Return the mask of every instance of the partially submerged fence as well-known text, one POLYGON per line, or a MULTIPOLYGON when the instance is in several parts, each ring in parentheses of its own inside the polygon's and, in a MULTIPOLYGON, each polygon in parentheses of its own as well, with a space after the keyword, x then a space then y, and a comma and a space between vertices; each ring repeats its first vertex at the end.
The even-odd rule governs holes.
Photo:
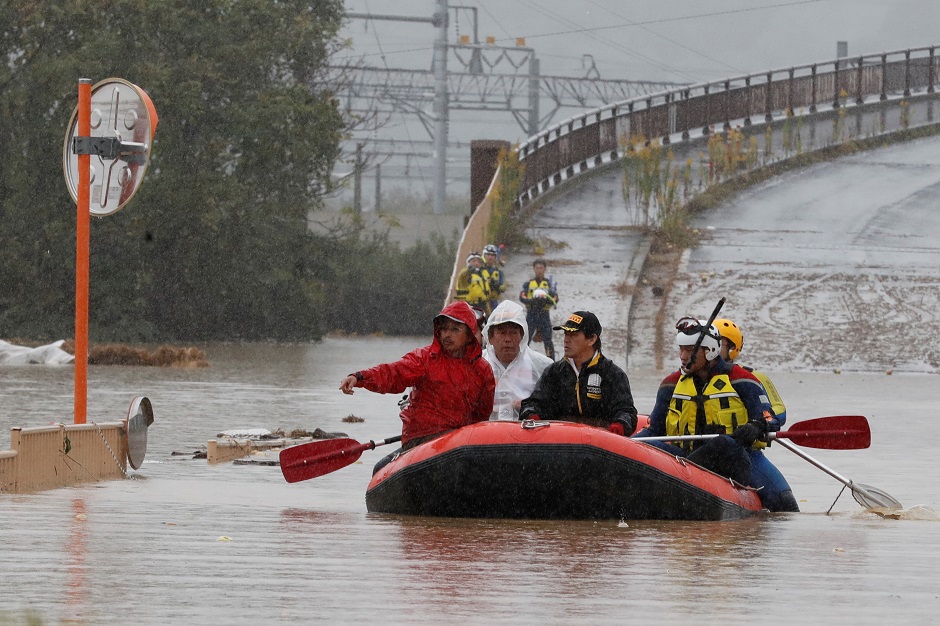
POLYGON ((128 453, 127 438, 127 419, 117 422, 64 425, 58 424, 42 427, 11 429, 11 450, 0 451, 0 493, 25 493, 88 482, 125 477, 128 453))
MULTIPOLYGON (((853 108, 860 112, 890 101, 932 98, 938 78, 938 64, 933 46, 835 60, 752 74, 689 86, 639 97, 600 108, 566 120, 526 140, 517 148, 526 172, 519 196, 519 205, 525 205, 563 182, 620 159, 624 154, 631 138, 639 137, 666 145, 703 139, 713 133, 740 127, 782 123, 799 113, 832 115, 853 108)), ((917 126, 901 112, 892 120, 882 119, 872 133, 891 132, 906 123, 917 126)), ((854 138, 847 132, 844 137, 831 137, 833 143, 854 138)), ((933 111, 931 106, 927 121, 932 122, 933 111)))

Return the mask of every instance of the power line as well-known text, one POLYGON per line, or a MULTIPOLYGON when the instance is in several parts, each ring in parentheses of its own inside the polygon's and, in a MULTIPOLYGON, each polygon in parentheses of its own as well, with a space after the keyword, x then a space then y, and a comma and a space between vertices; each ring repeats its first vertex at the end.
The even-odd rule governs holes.
MULTIPOLYGON (((686 50, 700 57, 714 62, 736 72, 744 73, 743 70, 711 57, 680 42, 670 38, 642 25, 638 25, 643 31, 662 39, 673 45, 686 50)), ((631 24, 637 24, 626 17, 602 5, 594 0, 586 0, 591 4, 605 11, 618 18, 629 21, 627 22, 631 24)))
MULTIPOLYGON (((646 62, 660 70, 679 74, 680 72, 661 63, 652 58, 619 43, 598 35, 591 31, 585 31, 585 34, 595 41, 633 57, 646 62)), ((541 10, 543 14, 559 23, 566 24, 575 24, 574 21, 549 9, 541 7, 530 0, 516 0, 516 2, 536 11, 541 10)))
MULTIPOLYGON (((532 39, 575 34, 585 34, 605 30, 653 25, 693 20, 702 18, 717 17, 804 5, 828 2, 832 0, 798 0, 794 1, 763 6, 712 12, 666 18, 661 18, 642 21, 592 27, 582 27, 574 29, 527 35, 513 36, 507 34, 507 38, 502 40, 496 39, 496 43, 514 42, 518 37, 528 40, 532 39)), ((423 46, 415 48, 405 48, 386 52, 386 54, 402 54, 416 52, 429 52, 434 47, 423 46)), ((375 52, 362 55, 345 57, 340 57, 336 60, 351 60, 375 56, 375 52)))
POLYGON ((829 2, 831 0, 797 0, 797 1, 764 6, 713 12, 670 18, 663 18, 643 21, 568 30, 526 36, 526 40, 553 36, 594 32, 618 28, 644 26, 658 24, 692 20, 702 18, 715 17, 780 8, 825 2, 829 2))

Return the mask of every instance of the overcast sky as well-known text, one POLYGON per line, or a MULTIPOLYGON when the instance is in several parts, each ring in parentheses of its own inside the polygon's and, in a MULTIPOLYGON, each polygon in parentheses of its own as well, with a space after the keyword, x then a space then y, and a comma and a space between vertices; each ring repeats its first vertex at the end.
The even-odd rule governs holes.
MULTIPOLYGON (((936 0, 662 0, 657 2, 620 0, 451 0, 450 5, 477 7, 480 39, 493 35, 500 45, 513 45, 516 37, 523 37, 541 59, 544 74, 583 75, 586 65, 583 54, 591 54, 603 78, 629 78, 694 82, 835 58, 837 40, 848 41, 850 56, 940 43, 940 3, 936 0)), ((354 42, 351 54, 362 53, 377 65, 382 65, 381 51, 390 67, 429 67, 434 27, 418 23, 371 22, 367 27, 363 20, 351 20, 344 32, 354 42)), ((435 0, 346 0, 348 11, 420 16, 433 15, 435 0)), ((471 12, 461 10, 450 26, 451 42, 460 34, 472 34, 471 12)))
MULTIPOLYGON (((499 46, 514 46, 517 37, 525 38, 525 45, 534 49, 544 75, 584 77, 594 65, 601 78, 646 80, 695 83, 834 59, 837 41, 847 41, 850 56, 940 44, 940 0, 584 0, 450 0, 450 6, 476 7, 480 41, 491 35, 499 46)), ((435 28, 428 24, 351 19, 341 33, 351 41, 351 49, 342 55, 363 60, 367 65, 430 70, 435 28)), ((451 113, 450 140, 503 139, 518 143, 527 135, 509 114, 459 111, 451 113)), ((430 17, 435 10, 435 0, 345 0, 348 12, 430 17)), ((387 131, 412 140, 429 140, 428 132, 403 113, 401 120, 392 120, 387 131)), ((472 11, 452 11, 448 40, 456 43, 460 34, 472 35, 472 11)), ((460 160, 465 168, 470 150, 451 149, 447 158, 460 160)), ((575 113, 567 109, 549 122, 554 124, 575 113)), ((460 70, 451 60, 449 69, 460 70)))

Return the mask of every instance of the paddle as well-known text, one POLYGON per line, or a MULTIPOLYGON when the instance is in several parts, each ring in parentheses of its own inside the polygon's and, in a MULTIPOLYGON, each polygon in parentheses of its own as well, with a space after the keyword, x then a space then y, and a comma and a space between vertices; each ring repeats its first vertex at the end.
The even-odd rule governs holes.
POLYGON ((707 333, 709 328, 716 318, 725 302, 725 298, 721 297, 717 304, 701 331, 697 340, 693 347, 689 360, 685 365, 685 370, 690 370, 695 362, 696 356, 703 340, 707 333))
MULTIPOLYGON (((789 439, 800 445, 816 448, 837 450, 864 449, 870 446, 870 429, 867 419, 860 415, 822 417, 795 423, 786 431, 767 433, 770 440, 789 439)), ((717 434, 669 436, 655 437, 633 437, 634 441, 692 441, 708 439, 721 436, 717 434)))
POLYGON ((310 479, 330 473, 356 462, 364 450, 372 450, 376 447, 400 441, 401 435, 381 440, 364 443, 348 438, 341 438, 312 442, 285 448, 279 453, 280 468, 287 482, 292 483, 310 479))
POLYGON ((900 502, 885 492, 874 487, 853 482, 812 457, 789 442, 780 439, 778 443, 841 482, 852 491, 854 499, 862 506, 872 512, 880 514, 879 510, 886 509, 895 510, 904 508, 900 502))

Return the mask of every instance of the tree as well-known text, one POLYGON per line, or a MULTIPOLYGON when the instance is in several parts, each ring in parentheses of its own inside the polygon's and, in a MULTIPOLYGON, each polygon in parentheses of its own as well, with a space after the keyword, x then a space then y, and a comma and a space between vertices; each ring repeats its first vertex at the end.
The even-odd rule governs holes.
POLYGON ((90 332, 93 340, 138 340, 248 338, 305 339, 320 335, 317 239, 307 229, 306 216, 330 189, 330 175, 346 123, 329 86, 328 60, 343 45, 336 36, 344 13, 341 0, 165 0, 157 3, 140 0, 8 0, 0 10, 0 51, 8 62, 0 68, 0 334, 40 339, 70 336, 73 328, 75 207, 62 180, 59 150, 76 100, 78 78, 122 77, 146 89, 161 116, 145 180, 129 208, 91 224, 90 332))

